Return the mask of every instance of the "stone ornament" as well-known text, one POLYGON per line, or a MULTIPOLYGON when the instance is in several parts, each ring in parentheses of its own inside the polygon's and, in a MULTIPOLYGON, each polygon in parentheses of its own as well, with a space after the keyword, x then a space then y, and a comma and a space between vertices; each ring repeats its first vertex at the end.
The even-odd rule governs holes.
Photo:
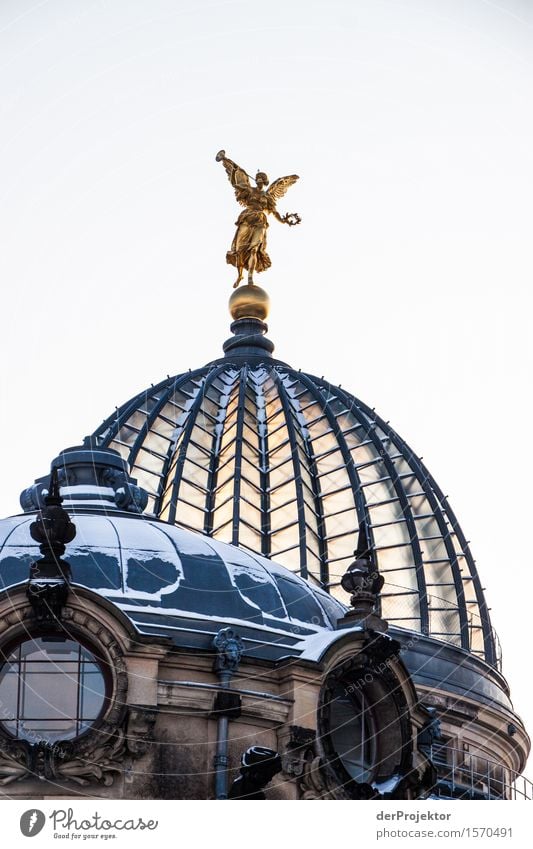
POLYGON ((61 619, 62 611, 67 599, 71 573, 70 564, 62 559, 66 546, 76 537, 76 527, 62 505, 57 470, 53 469, 50 482, 50 490, 44 499, 44 503, 36 519, 30 526, 31 537, 38 543, 42 557, 31 565, 27 595, 37 620, 41 622, 56 623, 61 619))
POLYGON ((217 652, 214 665, 215 670, 219 675, 223 672, 234 674, 239 665, 244 647, 243 641, 236 631, 230 628, 226 628, 220 630, 214 639, 213 644, 217 652))
POLYGON ((37 778, 58 782, 72 782, 79 785, 98 783, 108 786, 112 784, 116 775, 124 773, 126 756, 137 758, 145 754, 151 741, 157 712, 149 708, 134 706, 127 709, 125 718, 119 726, 111 730, 98 729, 76 740, 59 741, 53 744, 42 742, 32 744, 24 740, 12 740, 0 735, 0 786, 31 778, 37 778))
POLYGON ((280 755, 274 750, 258 746, 254 746, 245 751, 241 758, 240 776, 232 783, 228 799, 265 800, 265 795, 263 791, 266 786, 282 769, 282 763, 280 755))

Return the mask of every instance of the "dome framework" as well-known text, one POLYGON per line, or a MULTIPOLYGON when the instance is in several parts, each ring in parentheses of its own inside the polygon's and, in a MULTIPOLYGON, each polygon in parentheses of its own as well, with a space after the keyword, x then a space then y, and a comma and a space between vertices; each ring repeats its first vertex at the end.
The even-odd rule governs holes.
POLYGON ((392 428, 364 403, 328 381, 294 370, 271 356, 272 344, 262 336, 267 327, 259 321, 235 321, 232 327, 237 336, 225 343, 226 357, 197 370, 170 378, 129 400, 96 430, 93 437, 99 445, 117 450, 129 464, 140 485, 150 493, 148 509, 161 519, 194 530, 273 559, 345 601, 339 581, 353 557, 359 523, 365 522, 378 567, 386 582, 381 597, 381 613, 390 623, 461 646, 496 666, 500 656, 475 564, 463 533, 445 497, 421 461, 392 428))

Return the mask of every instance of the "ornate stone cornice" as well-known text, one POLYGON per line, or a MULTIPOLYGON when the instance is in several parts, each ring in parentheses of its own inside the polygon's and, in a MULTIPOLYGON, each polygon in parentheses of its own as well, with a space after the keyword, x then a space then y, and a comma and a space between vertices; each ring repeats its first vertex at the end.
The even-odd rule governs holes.
POLYGON ((137 758, 145 754, 151 741, 157 711, 141 706, 130 706, 119 726, 113 727, 99 727, 77 739, 48 744, 43 742, 32 744, 27 741, 10 739, 0 734, 0 785, 37 777, 52 782, 72 782, 79 785, 98 783, 108 786, 112 784, 115 776, 124 772, 126 757, 137 758))

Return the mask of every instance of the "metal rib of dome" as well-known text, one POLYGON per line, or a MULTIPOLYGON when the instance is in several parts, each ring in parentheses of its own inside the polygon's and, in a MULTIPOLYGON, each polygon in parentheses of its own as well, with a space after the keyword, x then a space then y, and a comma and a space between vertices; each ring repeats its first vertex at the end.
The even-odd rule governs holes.
POLYGON ((365 519, 380 572, 386 578, 381 600, 382 614, 391 623, 459 645, 495 665, 498 651, 475 565, 464 536, 445 497, 421 461, 391 427, 357 398, 321 379, 293 370, 260 348, 235 352, 228 340, 226 357, 195 371, 169 378, 127 402, 93 434, 99 444, 117 450, 129 462, 134 476, 150 494, 149 508, 157 517, 269 557, 346 601, 339 582, 353 556, 359 522, 365 519))

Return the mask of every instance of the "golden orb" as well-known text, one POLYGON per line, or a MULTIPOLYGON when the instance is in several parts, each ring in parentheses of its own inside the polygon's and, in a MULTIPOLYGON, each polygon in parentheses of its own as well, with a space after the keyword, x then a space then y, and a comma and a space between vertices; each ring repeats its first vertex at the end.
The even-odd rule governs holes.
POLYGON ((243 319, 258 319, 264 322, 268 316, 270 301, 267 292, 260 287, 254 284, 247 284, 237 288, 232 294, 229 300, 229 310, 234 320, 243 319))

